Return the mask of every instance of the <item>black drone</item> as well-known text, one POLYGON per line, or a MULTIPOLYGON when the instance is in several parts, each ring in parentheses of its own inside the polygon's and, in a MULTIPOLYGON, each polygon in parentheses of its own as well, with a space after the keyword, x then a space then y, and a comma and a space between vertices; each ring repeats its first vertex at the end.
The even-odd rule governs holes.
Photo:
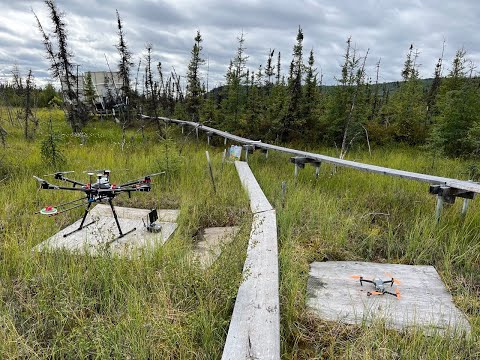
POLYGON ((131 181, 118 185, 110 183, 110 170, 95 170, 88 173, 90 180, 86 184, 63 176, 74 171, 58 172, 53 174, 49 174, 57 180, 63 181, 72 184, 72 186, 61 186, 49 183, 49 182, 36 176, 33 177, 40 183, 40 189, 53 190, 62 190, 82 192, 86 195, 79 199, 63 203, 56 206, 48 206, 40 210, 38 213, 50 216, 54 216, 79 207, 86 205, 85 212, 80 225, 78 229, 63 235, 64 238, 94 223, 94 221, 84 225, 88 213, 92 203, 104 202, 108 202, 110 206, 120 234, 117 240, 136 230, 136 227, 125 233, 122 232, 114 206, 112 202, 115 197, 122 193, 128 193, 130 198, 132 192, 149 192, 151 189, 151 177, 162 174, 165 172, 156 173, 147 175, 140 179, 131 181), (94 174, 97 173, 97 177, 96 182, 92 182, 94 174))
POLYGON ((359 279, 361 287, 364 282, 370 283, 374 285, 375 290, 367 292, 367 296, 378 295, 383 295, 388 294, 394 296, 398 299, 400 299, 400 293, 399 288, 395 287, 393 292, 388 291, 385 285, 390 284, 390 288, 393 287, 393 284, 400 284, 400 281, 389 274, 386 275, 392 279, 384 281, 380 277, 376 277, 372 280, 366 279, 362 276, 356 275, 352 275, 352 278, 359 279))

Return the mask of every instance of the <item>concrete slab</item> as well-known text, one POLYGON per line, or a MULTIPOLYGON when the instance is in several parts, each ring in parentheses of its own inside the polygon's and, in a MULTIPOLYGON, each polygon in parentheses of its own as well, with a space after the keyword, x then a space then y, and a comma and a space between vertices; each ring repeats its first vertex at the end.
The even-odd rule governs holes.
POLYGON ((77 232, 65 237, 62 235, 77 229, 81 223, 81 219, 68 226, 59 232, 35 247, 34 250, 38 251, 60 249, 65 249, 75 253, 97 255, 107 252, 122 255, 127 255, 136 249, 154 248, 157 245, 163 245, 170 237, 177 227, 175 221, 179 214, 179 210, 159 210, 159 220, 156 222, 162 226, 162 231, 159 233, 151 233, 146 230, 145 225, 149 211, 151 210, 120 207, 115 207, 122 230, 125 233, 134 228, 137 228, 133 232, 117 240, 119 233, 109 205, 97 204, 89 213, 86 218, 85 225, 94 220, 94 223, 77 232), (169 219, 174 221, 164 221, 169 219))
MULTIPOLYGON (((126 219, 146 219, 148 214, 152 210, 148 209, 142 209, 123 207, 115 207, 118 217, 126 219)), ((180 210, 170 209, 157 209, 158 217, 158 221, 165 222, 176 222, 178 217, 180 213, 180 210)), ((91 215, 94 215, 111 217, 112 215, 111 209, 109 205, 105 204, 97 204, 90 212, 91 215)))
POLYGON ((333 321, 339 321, 350 324, 370 323, 376 320, 384 321, 389 328, 404 329, 414 327, 420 327, 429 333, 434 332, 444 333, 463 332, 470 333, 470 326, 465 315, 455 307, 451 297, 433 266, 418 266, 346 261, 316 262, 311 264, 307 288, 308 292, 307 306, 322 319, 333 321), (397 286, 401 293, 400 299, 390 295, 376 296, 367 296, 367 292, 374 290, 373 284, 364 283, 361 287, 358 279, 353 279, 351 275, 358 275, 369 278, 379 277, 384 280, 389 280, 385 272, 402 282, 397 286))
POLYGON ((203 269, 209 268, 220 255, 223 247, 233 241, 240 228, 241 227, 236 226, 230 227, 213 227, 204 229, 200 236, 200 240, 196 243, 193 250, 194 254, 194 258, 198 261, 203 269))

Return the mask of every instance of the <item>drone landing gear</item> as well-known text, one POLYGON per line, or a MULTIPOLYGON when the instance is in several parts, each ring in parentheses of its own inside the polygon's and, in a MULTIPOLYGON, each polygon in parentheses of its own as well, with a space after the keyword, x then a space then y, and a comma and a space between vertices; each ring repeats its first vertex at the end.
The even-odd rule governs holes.
POLYGON ((134 228, 125 233, 122 232, 118 219, 118 218, 116 213, 111 199, 108 200, 108 201, 115 219, 119 232, 120 235, 116 238, 112 240, 107 243, 108 245, 121 238, 131 233, 137 229, 135 228, 134 228))
POLYGON ((80 225, 77 229, 63 235, 64 238, 83 229, 83 228, 88 226, 94 223, 96 221, 93 221, 85 225, 84 224, 85 221, 89 211, 90 206, 91 208, 91 203, 89 202, 86 209, 80 225))

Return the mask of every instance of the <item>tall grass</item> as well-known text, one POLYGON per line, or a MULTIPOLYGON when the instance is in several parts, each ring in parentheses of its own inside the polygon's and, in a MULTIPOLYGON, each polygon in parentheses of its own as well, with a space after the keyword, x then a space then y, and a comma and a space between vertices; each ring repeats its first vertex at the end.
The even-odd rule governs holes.
MULTIPOLYGON (((21 137, 21 129, 8 129, 11 135, 1 165, 10 176, 0 187, 0 358, 177 358, 213 359, 221 356, 235 297, 240 282, 251 218, 247 200, 233 166, 227 163, 221 172, 221 147, 209 149, 213 161, 217 190, 214 195, 206 164, 204 141, 187 140, 174 128, 166 128, 160 135, 153 126, 143 138, 135 128, 129 129, 122 149, 122 132, 109 121, 92 122, 85 130, 85 144, 81 146, 81 137, 70 135, 60 114, 45 112, 42 117, 54 116, 55 131, 64 132, 62 150, 67 159, 66 169, 46 169, 40 157, 40 138, 28 144, 21 137), (155 178, 153 193, 115 199, 118 205, 146 208, 180 208, 179 229, 164 246, 134 258, 74 256, 65 252, 33 253, 31 248, 81 216, 81 210, 53 218, 42 218, 33 214, 41 207, 75 198, 73 194, 39 191, 32 177, 57 170, 74 170, 77 177, 85 176, 81 170, 111 168, 113 181, 118 182, 166 169, 167 176, 155 178), (242 225, 239 239, 225 248, 221 257, 209 270, 203 271, 189 257, 198 232, 206 226, 242 225)), ((249 164, 270 201, 276 208, 279 234, 282 358, 328 358, 397 359, 480 358, 480 350, 477 344, 480 326, 480 216, 478 200, 473 200, 465 220, 459 216, 461 201, 445 208, 440 224, 434 222, 435 198, 428 194, 427 184, 338 168, 333 176, 333 168, 323 163, 320 177, 316 182, 313 167, 307 166, 295 181, 287 155, 272 152, 266 160, 260 153, 249 157, 249 164), (386 329, 383 324, 353 326, 319 320, 305 308, 306 288, 310 261, 354 260, 411 264, 427 264, 435 266, 453 296, 455 303, 467 316, 472 326, 472 336, 468 338, 431 336, 412 330, 400 332, 386 329), (281 183, 287 181, 286 198, 282 198, 281 183)), ((406 148, 375 148, 372 155, 359 150, 351 152, 350 159, 409 170, 465 179, 469 162, 444 159, 433 161, 422 150, 406 148)), ((332 149, 320 149, 322 153, 333 154, 332 149)))
MULTIPOLYGON (((267 161, 260 154, 249 158, 252 169, 271 202, 276 204, 280 244, 282 352, 284 358, 412 358, 456 358, 463 359, 480 357, 480 347, 477 343, 480 327, 480 209, 478 201, 472 201, 465 220, 460 217, 462 199, 444 209, 440 225, 435 222, 435 197, 428 194, 428 185, 406 180, 359 172, 351 169, 337 168, 334 175, 332 166, 323 164, 320 178, 316 182, 313 167, 306 167, 295 180, 293 176, 293 165, 288 162, 288 155, 272 154, 267 161), (467 316, 472 326, 472 336, 468 339, 454 337, 426 336, 420 331, 401 332, 386 330, 383 324, 352 326, 321 321, 313 316, 305 306, 309 262, 330 260, 353 260, 392 263, 434 265, 454 297, 455 303, 467 316), (286 199, 282 208, 281 181, 287 181, 286 199)), ((395 150, 379 149, 372 154, 356 151, 351 159, 391 167, 460 178, 464 178, 468 162, 444 159, 432 168, 428 154, 417 150, 400 148, 395 150)))
MULTIPOLYGON (((234 166, 228 166, 220 173, 220 155, 213 157, 218 193, 213 193, 207 170, 205 155, 188 144, 180 154, 176 143, 150 130, 145 140, 133 128, 129 132, 122 152, 121 131, 110 122, 97 121, 85 129, 86 144, 81 145, 81 138, 64 132, 62 150, 67 159, 66 169, 46 169, 40 157, 40 135, 36 141, 27 144, 21 137, 21 129, 11 129, 3 164, 10 177, 0 185, 0 358, 143 358, 218 358, 221 353, 241 275, 251 220, 248 210, 248 199, 242 190, 234 166), (163 246, 134 258, 75 256, 63 251, 41 253, 31 252, 33 247, 81 216, 82 209, 52 218, 44 218, 34 214, 39 208, 79 197, 71 193, 40 191, 32 175, 42 176, 56 170, 75 170, 74 178, 88 179, 82 170, 111 168, 113 181, 118 183, 133 178, 140 178, 145 174, 166 170, 168 175, 154 178, 153 191, 148 194, 134 194, 131 198, 119 196, 115 201, 117 205, 147 208, 180 208, 179 228, 173 237, 163 246), (225 248, 219 260, 206 272, 192 260, 191 253, 197 234, 203 227, 239 224, 242 230, 236 241, 225 248)), ((59 132, 66 131, 60 113, 46 114, 46 117, 55 116, 54 125, 59 132)))

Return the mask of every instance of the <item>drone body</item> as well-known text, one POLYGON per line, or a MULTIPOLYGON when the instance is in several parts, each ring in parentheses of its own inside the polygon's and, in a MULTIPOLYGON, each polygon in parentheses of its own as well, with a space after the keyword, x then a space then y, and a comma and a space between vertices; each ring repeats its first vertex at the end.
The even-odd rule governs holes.
POLYGON ((361 287, 364 282, 373 284, 375 290, 367 292, 367 296, 376 295, 383 295, 388 294, 394 296, 398 299, 400 299, 400 290, 396 287, 394 288, 394 292, 388 291, 386 285, 391 285, 388 287, 392 288, 394 284, 400 284, 400 281, 387 274, 391 279, 385 281, 377 275, 373 280, 366 279, 362 276, 357 275, 353 275, 352 278, 359 279, 361 287))
POLYGON ((149 192, 151 189, 151 177, 157 175, 164 174, 164 172, 147 175, 141 179, 131 181, 118 185, 110 183, 110 170, 97 170, 93 172, 88 172, 90 179, 89 183, 84 183, 65 177, 68 172, 59 172, 52 174, 55 179, 72 184, 72 186, 61 186, 52 184, 45 180, 35 176, 34 177, 40 184, 40 189, 53 190, 61 190, 83 192, 85 197, 58 205, 57 207, 48 206, 40 210, 39 213, 45 215, 52 216, 86 205, 85 213, 79 228, 62 236, 66 237, 74 233, 93 223, 93 222, 83 225, 92 203, 105 201, 109 203, 117 225, 120 234, 117 239, 122 237, 136 230, 135 228, 125 233, 122 232, 112 200, 118 195, 122 193, 128 193, 130 198, 132 192, 149 192), (95 172, 97 172, 97 178, 95 182, 91 181, 95 172), (59 211, 56 207, 63 208, 59 211), (64 207, 69 204, 71 207, 64 207))

